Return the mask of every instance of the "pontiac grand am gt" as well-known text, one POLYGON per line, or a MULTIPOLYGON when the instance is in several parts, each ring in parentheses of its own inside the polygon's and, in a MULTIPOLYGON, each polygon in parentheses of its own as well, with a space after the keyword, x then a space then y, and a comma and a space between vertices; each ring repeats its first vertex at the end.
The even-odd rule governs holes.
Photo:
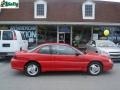
POLYGON ((42 44, 32 50, 28 51, 25 51, 17 52, 15 56, 12 58, 11 63, 12 68, 15 69, 22 71, 24 71, 26 75, 33 76, 35 76, 42 72, 53 71, 82 71, 87 72, 92 75, 98 75, 103 72, 111 70, 113 66, 113 63, 110 58, 106 57, 106 56, 94 53, 95 54, 85 54, 80 51, 77 49, 69 45, 65 44, 51 43, 47 43, 49 44, 42 44))

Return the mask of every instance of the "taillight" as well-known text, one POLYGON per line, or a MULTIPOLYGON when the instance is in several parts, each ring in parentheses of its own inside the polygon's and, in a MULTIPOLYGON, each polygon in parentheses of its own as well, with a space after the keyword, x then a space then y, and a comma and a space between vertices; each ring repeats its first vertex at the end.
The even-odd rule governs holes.
POLYGON ((17 40, 16 34, 14 30, 13 35, 13 40, 17 40))

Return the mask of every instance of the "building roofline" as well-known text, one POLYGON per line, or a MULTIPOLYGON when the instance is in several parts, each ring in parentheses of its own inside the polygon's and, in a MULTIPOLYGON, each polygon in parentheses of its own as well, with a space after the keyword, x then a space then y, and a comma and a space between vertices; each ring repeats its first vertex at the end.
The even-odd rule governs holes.
POLYGON ((106 22, 67 22, 53 21, 0 21, 0 25, 4 24, 5 25, 9 25, 13 24, 11 25, 15 24, 15 25, 19 24, 23 24, 36 25, 88 25, 91 26, 89 25, 94 26, 102 25, 107 26, 120 26, 120 23, 116 23, 106 22))

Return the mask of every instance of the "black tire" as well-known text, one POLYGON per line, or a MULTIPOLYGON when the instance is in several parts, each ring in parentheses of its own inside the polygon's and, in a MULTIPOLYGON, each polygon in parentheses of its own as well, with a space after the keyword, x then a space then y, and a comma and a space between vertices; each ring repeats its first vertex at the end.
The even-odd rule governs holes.
POLYGON ((26 65, 24 70, 25 74, 26 75, 32 77, 38 76, 40 73, 40 65, 34 62, 31 62, 26 65))
POLYGON ((102 74, 103 68, 103 67, 101 63, 97 62, 93 62, 89 64, 88 67, 88 73, 91 75, 96 76, 100 74, 101 72, 102 74))

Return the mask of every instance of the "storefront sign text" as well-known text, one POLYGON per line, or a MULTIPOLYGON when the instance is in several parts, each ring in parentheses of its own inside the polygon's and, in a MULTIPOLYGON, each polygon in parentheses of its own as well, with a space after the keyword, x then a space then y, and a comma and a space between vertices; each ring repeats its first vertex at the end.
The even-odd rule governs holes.
POLYGON ((10 30, 17 30, 21 31, 21 32, 26 38, 29 42, 35 42, 37 37, 37 31, 36 33, 37 29, 37 26, 33 25, 12 25, 14 26, 10 26, 10 30))
POLYGON ((13 8, 19 8, 19 0, 0 0, 0 8, 8 8, 6 9, 13 8))

